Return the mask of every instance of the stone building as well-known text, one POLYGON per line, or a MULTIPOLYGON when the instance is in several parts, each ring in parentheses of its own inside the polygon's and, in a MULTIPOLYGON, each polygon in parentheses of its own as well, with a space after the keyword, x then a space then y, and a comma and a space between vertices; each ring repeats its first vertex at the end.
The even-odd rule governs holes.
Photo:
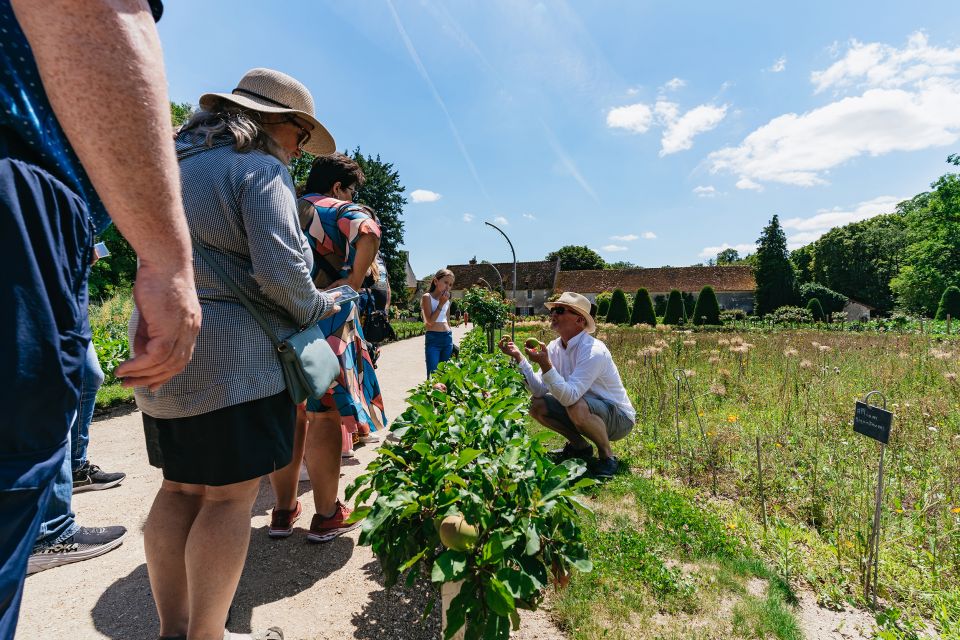
MULTIPOLYGON (((517 271, 516 312, 521 315, 545 314, 546 310, 544 304, 552 293, 559 270, 559 260, 551 261, 517 262, 517 271)), ((513 263, 494 263, 478 262, 474 259, 467 264, 451 265, 447 267, 454 273, 455 279, 453 294, 454 299, 461 298, 466 290, 474 286, 483 286, 496 290, 500 289, 501 283, 506 297, 510 298, 513 279, 513 263)))

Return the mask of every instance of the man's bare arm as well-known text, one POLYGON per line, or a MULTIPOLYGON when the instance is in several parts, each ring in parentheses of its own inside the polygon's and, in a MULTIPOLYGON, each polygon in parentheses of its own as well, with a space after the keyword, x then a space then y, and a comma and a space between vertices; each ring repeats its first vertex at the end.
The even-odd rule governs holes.
POLYGON ((141 317, 134 348, 137 357, 123 364, 116 372, 131 386, 158 386, 181 370, 190 359, 200 323, 200 310, 194 286, 190 241, 182 207, 178 168, 171 140, 170 114, 159 39, 148 7, 144 0, 12 0, 13 9, 33 50, 46 93, 60 123, 115 224, 136 251, 140 260, 134 293, 141 317))

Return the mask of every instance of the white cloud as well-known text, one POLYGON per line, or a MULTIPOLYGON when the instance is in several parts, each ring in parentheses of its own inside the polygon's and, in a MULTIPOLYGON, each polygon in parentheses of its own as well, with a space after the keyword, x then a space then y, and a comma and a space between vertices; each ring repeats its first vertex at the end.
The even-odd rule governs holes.
POLYGON ((776 60, 769 70, 774 73, 779 73, 785 70, 787 61, 785 56, 782 56, 776 60))
POLYGON ((635 88, 628 88, 626 92, 627 96, 634 96, 638 94, 639 94, 639 89, 635 88))
POLYGON ((716 106, 703 104, 691 109, 678 118, 666 122, 666 129, 662 135, 660 157, 688 149, 693 146, 693 138, 702 133, 712 130, 724 119, 727 111, 727 106, 716 106))
POLYGON ((722 245, 706 247, 700 252, 699 257, 704 258, 715 258, 717 254, 726 249, 733 248, 742 256, 746 254, 754 252, 756 249, 756 244, 741 244, 731 245, 727 243, 723 243, 722 245))
POLYGON ((610 239, 615 241, 626 242, 631 242, 636 240, 640 237, 632 233, 625 235, 619 235, 611 236, 610 239))
POLYGON ((522 216, 524 218, 532 221, 537 219, 534 214, 528 213, 523 213, 522 216))
POLYGON ((762 191, 763 187, 759 184, 748 178, 744 177, 737 181, 736 188, 743 190, 749 190, 762 191))
POLYGON ((607 126, 613 128, 621 128, 636 133, 645 133, 650 127, 653 121, 653 115, 649 106, 641 103, 613 108, 608 112, 606 120, 607 126))
POLYGON ((643 233, 641 237, 644 239, 650 240, 652 239, 656 239, 657 237, 655 233, 650 231, 647 231, 643 233))
POLYGON ((467 223, 469 223, 473 221, 474 217, 474 215, 470 213, 464 213, 462 217, 463 221, 467 223))
POLYGON ((710 171, 736 174, 745 185, 773 182, 803 186, 824 185, 829 170, 862 155, 877 156, 897 151, 911 151, 954 144, 960 137, 960 48, 950 50, 930 47, 924 34, 913 34, 903 50, 879 43, 865 44, 853 42, 845 56, 826 70, 812 73, 811 79, 818 93, 828 88, 840 89, 855 86, 866 90, 860 95, 844 97, 802 114, 788 113, 774 118, 748 135, 739 146, 725 148, 709 154, 710 171))
POLYGON ((897 204, 905 198, 890 196, 881 196, 867 201, 862 202, 851 208, 836 207, 832 209, 821 209, 814 215, 806 218, 798 217, 781 220, 781 224, 785 230, 794 230, 798 233, 788 236, 788 248, 794 249, 814 241, 832 228, 863 220, 882 214, 895 212, 897 204))
POLYGON ((711 186, 698 186, 693 189, 694 193, 700 197, 706 198, 713 197, 717 194, 715 187, 711 186))
POLYGON ((677 77, 675 77, 663 85, 663 88, 671 91, 675 91, 685 86, 687 82, 677 77))
POLYGON ((418 189, 411 192, 411 200, 415 203, 434 202, 438 200, 442 197, 441 194, 428 190, 418 189))
POLYGON ((604 245, 601 249, 606 252, 618 252, 627 251, 628 247, 620 245, 613 244, 604 245))
POLYGON ((508 226, 509 222, 505 217, 501 216, 498 216, 493 219, 493 222, 503 226, 508 226))

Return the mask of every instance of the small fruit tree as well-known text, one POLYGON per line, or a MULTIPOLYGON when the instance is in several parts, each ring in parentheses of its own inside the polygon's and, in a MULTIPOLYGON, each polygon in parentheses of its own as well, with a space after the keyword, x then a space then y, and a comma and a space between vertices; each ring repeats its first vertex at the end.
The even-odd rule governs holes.
POLYGON ((488 353, 492 353, 494 349, 494 329, 504 326, 509 317, 510 307, 498 293, 482 287, 472 287, 464 293, 461 305, 474 323, 483 328, 486 336, 488 353))
POLYGON ((461 360, 448 362, 410 396, 408 408, 391 427, 399 442, 380 447, 380 454, 347 490, 348 497, 356 495, 355 518, 364 518, 359 544, 370 544, 381 565, 387 587, 396 583, 405 573, 407 585, 426 574, 435 583, 462 582, 446 613, 448 639, 465 626, 466 639, 507 638, 519 624, 518 609, 535 609, 541 601, 551 574, 562 580, 573 568, 588 572, 592 567, 580 538, 579 513, 581 491, 595 483, 582 477, 586 470, 581 462, 569 460, 557 466, 548 457, 541 437, 530 438, 524 426, 524 407, 528 398, 520 373, 502 356, 481 356, 483 337, 475 331, 461 345, 461 360))

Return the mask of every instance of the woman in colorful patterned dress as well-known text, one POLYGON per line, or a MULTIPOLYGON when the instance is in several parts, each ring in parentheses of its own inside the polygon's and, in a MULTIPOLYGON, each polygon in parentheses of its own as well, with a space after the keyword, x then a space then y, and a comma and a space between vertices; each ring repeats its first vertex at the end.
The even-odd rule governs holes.
MULTIPOLYGON (((307 540, 315 542, 326 542, 356 526, 342 524, 350 510, 337 500, 341 456, 351 457, 354 442, 375 443, 380 439, 371 433, 385 426, 384 407, 373 363, 364 341, 357 303, 342 304, 340 312, 319 323, 341 365, 341 373, 322 400, 310 399, 301 411, 294 451, 294 462, 270 476, 277 499, 268 534, 274 538, 289 537, 302 509, 297 494, 301 458, 305 458, 308 473, 312 483, 317 510, 307 540), (339 414, 339 431, 331 430, 325 419, 334 408, 339 414)), ((373 210, 352 202, 365 177, 358 164, 344 154, 316 157, 306 184, 306 194, 298 202, 301 223, 314 254, 313 278, 317 288, 323 290, 346 284, 359 291, 370 267, 377 269, 375 259, 379 246, 381 230, 373 210)))

